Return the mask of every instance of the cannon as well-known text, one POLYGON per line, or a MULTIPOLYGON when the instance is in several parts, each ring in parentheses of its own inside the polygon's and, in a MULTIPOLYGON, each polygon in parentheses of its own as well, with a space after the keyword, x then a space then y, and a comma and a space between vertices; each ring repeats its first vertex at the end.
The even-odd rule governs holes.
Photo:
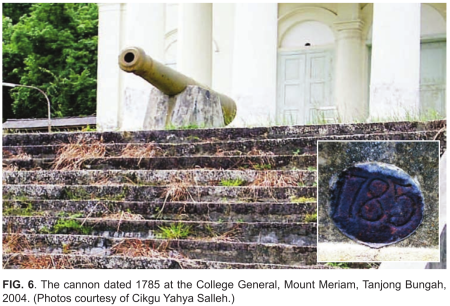
POLYGON ((169 96, 174 96, 183 92, 187 87, 191 85, 200 87, 219 97, 220 103, 222 110, 225 125, 228 125, 236 117, 236 106, 235 101, 225 95, 218 93, 175 70, 153 59, 149 56, 145 54, 144 50, 138 47, 130 47, 123 50, 122 51, 119 56, 119 65, 122 70, 126 72, 133 73, 141 77, 151 84, 163 93, 169 96))

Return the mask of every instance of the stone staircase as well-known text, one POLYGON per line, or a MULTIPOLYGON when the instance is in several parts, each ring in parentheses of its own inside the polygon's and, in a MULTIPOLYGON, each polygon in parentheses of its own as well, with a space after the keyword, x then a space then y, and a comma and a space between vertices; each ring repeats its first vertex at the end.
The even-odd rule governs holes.
POLYGON ((425 123, 412 122, 268 127, 95 133, 8 134, 3 136, 3 268, 10 268, 284 268, 326 269, 332 267, 316 262, 317 223, 316 152, 316 140, 441 140, 441 153, 445 150, 445 121, 432 121, 425 123))

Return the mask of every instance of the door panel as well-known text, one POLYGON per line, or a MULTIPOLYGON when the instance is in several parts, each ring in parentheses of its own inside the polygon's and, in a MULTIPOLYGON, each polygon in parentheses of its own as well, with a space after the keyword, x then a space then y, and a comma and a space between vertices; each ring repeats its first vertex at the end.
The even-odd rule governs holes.
POLYGON ((446 100, 445 94, 446 94, 446 42, 435 42, 433 43, 425 43, 421 44, 420 82, 420 114, 425 115, 431 111, 437 111, 441 116, 445 116, 446 112, 446 108, 445 104, 446 100))
POLYGON ((311 114, 311 110, 319 107, 333 105, 331 95, 332 73, 331 69, 332 53, 328 50, 303 50, 303 51, 284 53, 280 52, 278 62, 278 85, 277 116, 280 121, 285 124, 305 124, 312 121, 311 114))

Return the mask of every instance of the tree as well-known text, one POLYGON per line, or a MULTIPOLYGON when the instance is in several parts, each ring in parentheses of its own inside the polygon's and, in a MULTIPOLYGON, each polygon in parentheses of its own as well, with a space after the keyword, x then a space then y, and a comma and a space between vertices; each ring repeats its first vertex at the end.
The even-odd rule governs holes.
MULTIPOLYGON (((84 115, 89 115, 95 113, 96 105, 96 81, 97 59, 98 23, 98 8, 96 4, 52 3, 31 4, 29 12, 24 15, 14 24, 12 18, 3 16, 3 81, 39 87, 47 93, 50 99, 52 106, 51 112, 53 117, 84 115)), ((45 99, 39 92, 24 88, 16 88, 10 91, 13 100, 12 109, 15 118, 46 117, 45 99)))

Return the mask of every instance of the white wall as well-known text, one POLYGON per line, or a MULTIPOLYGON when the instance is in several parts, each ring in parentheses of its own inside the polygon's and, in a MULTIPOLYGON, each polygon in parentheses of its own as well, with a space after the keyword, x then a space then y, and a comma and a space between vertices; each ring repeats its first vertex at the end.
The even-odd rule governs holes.
POLYGON ((327 45, 332 45, 335 40, 334 35, 330 28, 326 25, 320 22, 316 21, 306 21, 291 28, 285 35, 281 43, 281 48, 289 49, 292 48, 304 48, 306 43, 309 43, 313 47, 327 45))

